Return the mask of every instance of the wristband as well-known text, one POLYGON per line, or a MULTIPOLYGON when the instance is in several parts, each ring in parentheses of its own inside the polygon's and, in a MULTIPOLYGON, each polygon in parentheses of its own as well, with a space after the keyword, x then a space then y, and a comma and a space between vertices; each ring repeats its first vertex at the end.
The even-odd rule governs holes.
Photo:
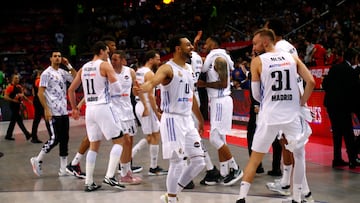
POLYGON ((71 64, 70 63, 67 65, 65 66, 69 69, 67 70, 72 70, 73 68, 71 64))

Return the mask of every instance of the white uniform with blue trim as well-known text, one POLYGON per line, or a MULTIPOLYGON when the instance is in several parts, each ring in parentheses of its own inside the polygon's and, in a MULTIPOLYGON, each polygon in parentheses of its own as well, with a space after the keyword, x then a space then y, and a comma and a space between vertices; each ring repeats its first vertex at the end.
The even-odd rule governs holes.
POLYGON ((222 135, 225 135, 231 131, 232 125, 233 104, 233 100, 231 96, 230 73, 233 69, 234 63, 231 58, 224 49, 212 49, 206 57, 202 71, 203 72, 207 73, 207 83, 219 81, 219 77, 218 73, 214 69, 214 63, 216 58, 221 57, 225 59, 227 63, 228 75, 227 87, 221 89, 211 88, 207 88, 207 91, 210 102, 210 121, 211 131, 216 130, 222 135))
POLYGON ((269 52, 259 56, 262 64, 261 81, 262 92, 259 112, 257 122, 257 126, 253 141, 252 150, 265 153, 269 151, 268 150, 280 130, 285 134, 288 141, 290 142, 299 138, 303 132, 302 133, 304 124, 300 116, 300 96, 297 84, 297 65, 292 55, 286 52, 269 52))
POLYGON ((99 59, 95 61, 91 61, 85 64, 82 68, 82 72, 81 77, 83 89, 86 105, 86 109, 85 118, 87 134, 89 141, 93 142, 102 140, 104 136, 108 140, 119 136, 122 130, 119 118, 112 106, 110 98, 109 82, 106 77, 101 76, 100 70, 100 66, 104 61, 99 59))
POLYGON ((131 136, 135 135, 137 131, 137 128, 135 120, 135 116, 133 112, 133 105, 132 105, 130 96, 131 96, 132 87, 133 83, 131 74, 131 70, 130 68, 126 66, 122 66, 121 73, 117 73, 117 78, 119 81, 121 85, 121 90, 118 95, 111 95, 112 101, 112 102, 118 113, 124 133, 124 134, 128 134, 131 136))
MULTIPOLYGON (((144 105, 138 98, 138 101, 135 106, 135 112, 141 124, 142 132, 146 135, 154 133, 159 132, 160 123, 158 118, 157 117, 150 104, 148 96, 148 93, 144 93, 144 97, 146 102, 147 108, 149 111, 149 115, 147 116, 143 116, 144 109, 144 105)), ((150 68, 144 66, 144 67, 139 68, 136 72, 136 79, 139 85, 142 85, 145 81, 145 76, 147 72, 152 71, 150 68)))
POLYGON ((187 156, 191 157, 194 156, 203 156, 203 151, 201 145, 201 138, 196 128, 195 128, 193 120, 191 116, 192 114, 193 95, 194 87, 194 82, 192 69, 190 65, 186 63, 186 69, 177 65, 177 64, 172 61, 166 62, 171 66, 173 73, 173 78, 169 84, 160 86, 161 90, 161 108, 163 112, 161 119, 160 132, 161 133, 163 157, 165 159, 170 159, 175 152, 180 158, 187 156))

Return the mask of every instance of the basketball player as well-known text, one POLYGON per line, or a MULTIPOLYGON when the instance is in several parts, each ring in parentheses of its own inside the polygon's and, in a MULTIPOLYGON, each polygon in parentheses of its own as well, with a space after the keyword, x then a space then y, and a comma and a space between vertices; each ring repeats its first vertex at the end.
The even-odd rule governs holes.
POLYGON ((209 52, 205 59, 202 72, 206 74, 206 82, 202 80, 198 80, 198 87, 206 87, 210 103, 210 143, 217 149, 220 166, 220 173, 223 178, 222 182, 224 185, 229 186, 234 184, 239 181, 243 174, 242 170, 239 167, 231 153, 226 141, 226 133, 230 132, 232 125, 233 101, 230 95, 231 94, 230 83, 230 72, 233 68, 234 64, 230 56, 226 52, 225 50, 220 48, 221 40, 215 36, 209 36, 205 43, 204 48, 209 52), (226 60, 226 66, 219 66, 215 68, 214 64, 218 56, 226 60))
MULTIPOLYGON (((140 99, 136 104, 135 109, 136 114, 141 124, 142 131, 147 137, 142 139, 133 147, 133 156, 147 144, 149 144, 150 164, 148 175, 155 176, 162 175, 166 175, 167 171, 162 168, 158 165, 158 160, 160 137, 159 121, 161 114, 158 108, 156 102, 154 89, 153 89, 143 94, 144 100, 140 99)), ((157 69, 161 62, 159 53, 153 50, 151 50, 145 53, 144 66, 140 67, 136 72, 136 82, 140 85, 150 80, 154 77, 154 71, 157 69)))
POLYGON ((275 50, 275 35, 273 31, 264 27, 254 33, 253 42, 253 51, 256 53, 264 53, 254 58, 251 63, 252 83, 252 92, 254 99, 260 102, 260 109, 258 117, 258 125, 254 137, 251 154, 242 179, 238 199, 235 203, 244 203, 252 182, 256 173, 256 169, 269 149, 278 132, 283 131, 286 139, 289 143, 295 143, 295 147, 292 149, 294 156, 295 162, 293 184, 293 196, 291 202, 301 202, 302 183, 304 179, 305 157, 304 158, 305 151, 304 147, 305 143, 297 141, 304 137, 302 126, 305 121, 300 115, 301 107, 305 105, 310 96, 315 85, 314 79, 310 72, 300 59, 286 52, 280 52, 275 50), (300 97, 297 81, 297 73, 305 80, 306 84, 303 95, 300 97))
POLYGON ((163 150, 163 158, 169 160, 169 170, 166 181, 167 193, 160 198, 163 203, 173 203, 177 202, 177 195, 192 179, 198 175, 205 166, 204 155, 201 145, 201 139, 199 133, 203 132, 204 121, 198 106, 197 101, 194 95, 194 75, 191 67, 187 62, 190 58, 193 47, 190 41, 184 35, 176 35, 169 41, 170 50, 173 54, 173 58, 158 69, 155 75, 151 80, 144 83, 141 87, 141 91, 146 92, 150 91, 157 85, 161 84, 161 109, 163 112, 161 118, 161 124, 160 128, 163 150), (195 127, 192 116, 193 111, 198 121, 199 132, 195 127), (189 164, 185 165, 183 159, 189 159, 189 164))
POLYGON ((75 120, 79 118, 79 113, 76 104, 75 95, 75 91, 82 83, 85 100, 87 106, 85 116, 87 135, 90 142, 90 148, 87 154, 86 161, 85 191, 88 192, 94 191, 102 187, 94 182, 93 176, 97 154, 103 137, 107 140, 112 140, 113 144, 110 154, 107 171, 103 183, 118 189, 122 189, 126 188, 115 179, 115 171, 118 165, 120 156, 123 149, 123 133, 120 121, 113 109, 110 97, 112 95, 118 95, 121 91, 121 85, 111 64, 107 62, 109 55, 109 47, 102 41, 94 43, 93 50, 94 56, 92 60, 85 64, 79 71, 68 90, 70 103, 72 108, 72 114, 75 120))

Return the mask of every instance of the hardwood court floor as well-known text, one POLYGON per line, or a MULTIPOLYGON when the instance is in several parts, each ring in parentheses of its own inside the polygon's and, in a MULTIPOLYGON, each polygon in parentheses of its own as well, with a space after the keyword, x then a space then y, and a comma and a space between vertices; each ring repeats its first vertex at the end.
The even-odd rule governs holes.
MULTIPOLYGON (((165 176, 159 176, 155 177, 147 175, 149 163, 148 147, 142 150, 134 159, 134 165, 140 165, 145 168, 139 175, 143 177, 144 183, 134 186, 127 186, 126 190, 121 192, 105 187, 98 191, 90 193, 83 192, 84 181, 71 176, 58 177, 59 160, 57 147, 45 156, 43 167, 44 176, 38 177, 33 174, 29 159, 38 154, 42 144, 36 144, 26 141, 18 127, 15 128, 15 141, 4 141, 4 135, 7 128, 8 122, 0 122, 0 151, 5 154, 0 160, 0 203, 15 202, 25 202, 29 203, 42 202, 71 202, 102 203, 113 202, 136 203, 140 202, 159 203, 159 197, 166 191, 165 176)), ((360 174, 345 170, 336 170, 325 164, 319 163, 311 159, 307 163, 307 175, 309 184, 316 202, 327 202, 331 203, 340 202, 352 203, 360 201, 360 174)), ((195 188, 191 190, 184 190, 179 196, 179 203, 235 203, 239 190, 239 183, 229 187, 220 185, 212 186, 202 186, 198 183, 204 176, 205 170, 194 180, 195 188)), ((282 202, 286 197, 281 196, 267 190, 265 186, 266 182, 273 181, 274 178, 265 174, 261 174, 256 177, 251 187, 247 202, 266 203, 282 202)), ((69 162, 73 158, 85 133, 84 120, 75 121, 71 119, 71 124, 69 150, 69 162)), ((95 181, 100 184, 105 174, 111 144, 104 140, 97 158, 95 174, 95 181)), ((247 149, 241 144, 231 143, 231 150, 240 167, 244 167, 248 159, 247 149)), ((313 149, 306 151, 317 158, 316 154, 322 154, 319 159, 324 159, 322 163, 328 163, 332 155, 328 148, 324 148, 308 143, 313 149)), ((205 143, 208 148, 214 164, 218 165, 216 152, 206 138, 205 143)), ((45 141, 48 136, 42 120, 39 129, 40 139, 45 141)), ((271 153, 265 156, 263 163, 266 172, 271 166, 271 153)), ((160 151, 159 165, 165 168, 169 167, 167 161, 162 160, 160 151)), ((26 120, 25 124, 29 130, 33 120, 26 120)), ((136 142, 143 136, 140 131, 135 138, 136 142)), ((85 157, 81 163, 83 170, 85 169, 85 157)))

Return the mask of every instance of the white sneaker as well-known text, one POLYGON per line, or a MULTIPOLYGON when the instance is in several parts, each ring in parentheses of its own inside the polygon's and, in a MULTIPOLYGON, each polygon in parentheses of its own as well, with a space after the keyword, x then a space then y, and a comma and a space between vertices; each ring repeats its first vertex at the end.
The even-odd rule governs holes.
POLYGON ((279 179, 274 179, 275 184, 276 182, 280 183, 282 178, 277 178, 279 179))
POLYGON ((103 183, 104 183, 114 188, 121 189, 119 190, 124 190, 125 188, 125 186, 119 183, 115 178, 115 177, 110 178, 106 176, 105 177, 103 181, 103 183))
POLYGON ((122 177, 120 177, 120 183, 125 185, 129 184, 127 185, 136 185, 141 183, 142 181, 143 180, 139 177, 133 176, 131 172, 129 171, 126 176, 122 177))
POLYGON ((34 174, 38 176, 41 176, 42 174, 42 169, 41 167, 42 161, 38 161, 37 158, 38 157, 32 157, 30 160, 34 174))
MULTIPOLYGON (((160 196, 161 203, 170 203, 168 200, 168 194, 166 193, 160 196)), ((176 198, 177 202, 176 200, 177 203, 179 201, 177 196, 176 198)))
POLYGON ((307 194, 303 194, 302 197, 302 202, 305 203, 314 203, 315 201, 312 196, 312 193, 310 192, 307 194))
POLYGON ((290 185, 286 186, 280 186, 282 185, 278 182, 268 182, 267 184, 266 182, 266 187, 271 191, 273 191, 285 196, 287 196, 291 195, 290 189, 290 185))
POLYGON ((168 203, 168 194, 166 193, 160 196, 161 203, 168 203))
POLYGON ((66 170, 67 169, 59 169, 58 176, 59 174, 59 178, 60 177, 68 176, 68 174, 66 170))

